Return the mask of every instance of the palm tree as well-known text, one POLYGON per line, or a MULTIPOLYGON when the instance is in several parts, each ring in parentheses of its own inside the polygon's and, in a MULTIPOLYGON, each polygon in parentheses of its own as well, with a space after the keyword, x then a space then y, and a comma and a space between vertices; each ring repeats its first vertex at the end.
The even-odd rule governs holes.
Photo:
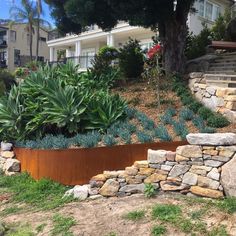
POLYGON ((36 24, 37 30, 37 36, 36 51, 36 61, 38 61, 39 48, 40 32, 40 17, 42 13, 42 4, 41 0, 37 0, 37 20, 36 24))
POLYGON ((35 24, 35 20, 37 17, 37 9, 33 1, 27 0, 21 0, 22 8, 15 6, 13 6, 10 10, 10 14, 11 18, 13 18, 15 22, 24 23, 28 24, 27 25, 27 30, 29 34, 30 54, 30 60, 32 60, 32 50, 33 36, 33 32, 34 30, 33 25, 35 24))

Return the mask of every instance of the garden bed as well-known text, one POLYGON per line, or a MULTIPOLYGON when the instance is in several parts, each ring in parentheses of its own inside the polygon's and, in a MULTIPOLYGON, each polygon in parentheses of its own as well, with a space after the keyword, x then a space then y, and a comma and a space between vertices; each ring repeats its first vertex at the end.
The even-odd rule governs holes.
POLYGON ((147 149, 162 149, 171 151, 175 151, 178 146, 186 144, 186 141, 178 141, 176 142, 165 142, 141 144, 121 145, 110 147, 102 147, 78 149, 43 150, 37 149, 15 148, 16 157, 21 163, 21 171, 30 173, 33 178, 37 180, 46 177, 66 185, 87 184, 91 177, 106 170, 119 170, 131 165, 136 161, 141 160, 145 160, 147 157, 147 149))

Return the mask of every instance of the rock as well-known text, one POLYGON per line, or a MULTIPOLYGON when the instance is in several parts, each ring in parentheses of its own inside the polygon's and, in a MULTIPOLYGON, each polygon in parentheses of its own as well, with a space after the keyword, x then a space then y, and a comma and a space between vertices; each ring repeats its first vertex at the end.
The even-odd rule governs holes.
POLYGON ((174 163, 175 160, 176 152, 168 151, 166 155, 166 160, 169 161, 173 161, 174 163))
POLYGON ((125 178, 119 178, 116 180, 120 183, 122 183, 126 182, 126 179, 125 178))
POLYGON ((14 144, 10 143, 1 142, 1 151, 11 151, 13 147, 13 145, 14 144))
POLYGON ((231 196, 236 197, 236 167, 235 169, 236 163, 236 153, 234 156, 229 162, 222 166, 221 179, 220 181, 222 186, 223 186, 225 193, 227 196, 231 196))
POLYGON ((176 154, 182 156, 182 157, 193 158, 201 158, 202 156, 202 148, 200 146, 192 145, 186 145, 182 146, 179 146, 176 151, 176 154))
POLYGON ((212 134, 202 133, 197 133, 195 134, 191 133, 186 136, 188 142, 193 145, 213 145, 217 146, 226 145, 236 145, 236 134, 232 133, 216 133, 212 134))
POLYGON ((197 180, 198 186, 212 189, 218 189, 220 184, 219 182, 206 177, 200 176, 198 176, 197 180))
POLYGON ((185 157, 178 154, 176 154, 175 161, 178 162, 188 161, 190 159, 187 157, 185 157))
POLYGON ((213 160, 205 160, 204 162, 205 166, 216 167, 220 167, 223 163, 219 161, 213 160))
POLYGON ((178 182, 175 182, 167 180, 168 181, 161 181, 160 184, 162 190, 165 191, 180 191, 184 189, 186 189, 187 186, 178 182))
POLYGON ((190 189, 191 193, 201 196, 205 197, 214 198, 223 198, 223 192, 217 190, 207 189, 209 188, 204 188, 197 186, 192 186, 190 189))
POLYGON ((119 192, 132 193, 143 193, 145 188, 145 186, 142 182, 142 184, 137 184, 127 185, 123 187, 120 188, 119 192))
POLYGON ((126 178, 126 182, 129 184, 137 184, 142 183, 142 179, 138 178, 137 179, 135 175, 135 177, 131 176, 133 177, 130 176, 126 178))
POLYGON ((210 149, 206 149, 208 150, 203 150, 203 154, 207 155, 211 155, 214 156, 218 155, 218 151, 216 150, 210 149))
POLYGON ((193 165, 192 165, 191 169, 189 171, 196 174, 204 176, 208 173, 207 172, 211 171, 212 167, 203 166, 193 165))
POLYGON ((168 165, 161 165, 161 170, 170 171, 172 168, 172 166, 168 165))
POLYGON ((89 183, 92 188, 98 187, 102 187, 104 183, 103 181, 98 181, 90 180, 89 183))
POLYGON ((203 77, 203 73, 201 72, 193 72, 189 74, 189 76, 191 79, 202 78, 203 77))
POLYGON ((89 194, 89 185, 84 185, 82 186, 78 185, 74 187, 73 192, 74 198, 76 198, 82 201, 87 199, 87 198, 89 194))
POLYGON ((119 174, 118 171, 104 171, 103 174, 106 178, 107 179, 113 178, 117 178, 119 174))
POLYGON ((184 165, 179 164, 175 165, 172 169, 169 174, 169 177, 177 177, 181 175, 186 173, 190 168, 190 166, 188 165, 184 165))
POLYGON ((168 175, 169 171, 156 169, 155 172, 156 173, 162 175, 168 175))
POLYGON ((167 152, 169 151, 161 150, 153 150, 149 149, 148 152, 148 163, 155 164, 157 164, 165 162, 166 160, 167 152))
POLYGON ((165 165, 172 166, 173 166, 177 163, 174 161, 167 161, 166 160, 165 165))
POLYGON ((4 168, 4 167, 6 160, 5 158, 0 157, 0 170, 3 170, 4 168))
POLYGON ((126 167, 125 170, 125 174, 132 176, 134 176, 138 173, 138 169, 134 167, 126 167))
POLYGON ((231 159, 228 157, 221 156, 217 155, 219 156, 211 156, 212 161, 213 160, 225 162, 227 162, 231 159))
POLYGON ((95 200, 100 199, 104 197, 100 195, 93 195, 88 197, 90 198, 88 199, 95 200))
POLYGON ((206 91, 211 95, 215 95, 216 91, 216 88, 212 87, 206 87, 206 91))
POLYGON ((112 179, 108 179, 105 183, 101 188, 99 192, 102 196, 116 196, 117 193, 119 189, 119 185, 118 181, 112 179))
POLYGON ((159 164, 149 164, 149 166, 150 168, 159 169, 161 168, 161 165, 159 164))
POLYGON ((12 151, 1 151, 1 156, 4 158, 14 158, 15 157, 15 153, 12 151))
POLYGON ((99 192, 99 188, 91 188, 89 185, 88 192, 90 196, 97 195, 99 192))
POLYGON ((147 168, 148 166, 148 161, 144 160, 142 161, 135 161, 134 166, 137 168, 147 168))
POLYGON ((91 180, 96 181, 100 181, 105 182, 106 180, 106 178, 104 174, 99 174, 97 175, 92 177, 91 180))
POLYGON ((213 168, 207 175, 207 177, 212 179, 215 180, 219 181, 220 177, 220 173, 219 173, 217 168, 213 168))
POLYGON ((234 154, 236 151, 231 150, 233 151, 229 150, 225 149, 226 150, 220 150, 219 155, 219 156, 228 158, 232 158, 234 154))
POLYGON ((6 161, 4 165, 4 168, 2 168, 6 171, 11 172, 19 172, 20 170, 20 161, 19 161, 15 159, 6 159, 6 161))
POLYGON ((198 175, 190 172, 186 172, 188 173, 185 173, 183 177, 183 182, 182 180, 183 184, 193 185, 196 185, 198 180, 198 175))
POLYGON ((164 175, 155 173, 145 179, 144 182, 145 183, 154 183, 164 180, 166 180, 167 176, 168 175, 164 175))
POLYGON ((139 172, 137 172, 141 175, 143 175, 150 176, 153 172, 154 174, 155 169, 153 168, 140 168, 139 172))
POLYGON ((64 195, 63 198, 66 197, 73 196, 74 192, 74 191, 73 187, 72 189, 67 190, 64 195))

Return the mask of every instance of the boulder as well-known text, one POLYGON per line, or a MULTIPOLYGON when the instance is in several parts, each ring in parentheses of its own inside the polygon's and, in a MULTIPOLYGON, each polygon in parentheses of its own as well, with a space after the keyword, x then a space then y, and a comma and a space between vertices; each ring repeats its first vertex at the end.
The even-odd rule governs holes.
POLYGON ((119 185, 118 181, 112 179, 108 179, 105 183, 101 188, 99 192, 102 196, 116 196, 117 192, 118 192, 120 186, 119 185))
POLYGON ((215 180, 219 181, 220 177, 220 173, 219 173, 217 168, 213 168, 207 175, 207 177, 212 179, 215 180))
POLYGON ((193 145, 212 145, 216 146, 225 145, 236 145, 236 134, 234 133, 216 133, 212 134, 202 133, 197 133, 195 134, 191 133, 186 136, 188 143, 192 144, 193 145))
POLYGON ((202 148, 200 146, 192 145, 186 145, 182 146, 179 146, 176 151, 176 154, 182 156, 182 157, 193 158, 201 158, 202 156, 202 148))
POLYGON ((211 179, 211 178, 200 176, 198 176, 197 180, 198 186, 206 188, 214 189, 218 189, 220 184, 219 182, 211 179))
POLYGON ((20 170, 20 161, 19 161, 15 159, 6 159, 6 161, 4 165, 3 169, 8 172, 19 172, 20 170))
POLYGON ((236 197, 236 167, 235 169, 236 163, 236 155, 234 155, 234 156, 229 162, 222 166, 221 179, 220 181, 222 186, 223 186, 225 193, 227 196, 231 196, 236 197))
POLYGON ((183 184, 193 185, 196 185, 198 180, 198 175, 190 172, 186 172, 188 173, 185 173, 183 177, 183 182, 182 180, 183 184))
POLYGON ((1 151, 1 154, 0 155, 4 158, 14 158, 15 157, 15 153, 12 151, 1 151))
POLYGON ((104 171, 103 174, 107 179, 112 178, 117 178, 119 174, 118 171, 104 171))
POLYGON ((149 149, 148 152, 148 163, 155 164, 157 164, 165 162, 167 157, 167 152, 169 151, 161 150, 153 150, 149 149))
POLYGON ((214 190, 210 189, 197 186, 192 186, 190 189, 191 193, 193 193, 193 194, 205 197, 214 198, 222 198, 224 196, 222 192, 218 190, 214 190))
POLYGON ((144 180, 144 183, 154 183, 164 180, 166 180, 167 176, 167 175, 160 174, 156 173, 155 173, 151 175, 144 180))
POLYGON ((188 187, 184 184, 181 184, 181 182, 172 181, 166 180, 168 181, 161 181, 160 184, 162 190, 165 191, 180 191, 185 189, 188 187))
POLYGON ((78 185, 74 187, 73 190, 73 194, 74 198, 81 200, 81 201, 86 200, 89 194, 89 187, 91 186, 87 185, 83 185, 83 186, 78 185))
POLYGON ((106 180, 106 178, 104 174, 99 174, 97 175, 92 177, 91 180, 94 181, 98 181, 105 182, 106 180))
POLYGON ((210 171, 211 171, 212 167, 202 166, 196 165, 192 165, 191 169, 189 171, 196 174, 204 176, 210 171))
POLYGON ((215 160, 205 160, 204 162, 205 166, 214 167, 219 167, 224 164, 223 163, 223 162, 215 160))
POLYGON ((175 165, 172 169, 169 174, 169 177, 177 177, 181 175, 186 173, 190 168, 190 166, 188 165, 176 164, 178 165, 175 165))
POLYGON ((138 171, 139 175, 143 175, 150 176, 153 172, 154 174, 155 169, 153 168, 140 168, 139 173, 138 171))
POLYGON ((138 169, 134 167, 126 167, 125 170, 125 174, 132 176, 134 176, 138 173, 138 169))
POLYGON ((132 193, 144 193, 145 187, 146 186, 142 183, 143 184, 133 184, 124 186, 120 188, 119 192, 132 193))
POLYGON ((14 144, 10 143, 1 142, 1 151, 11 151, 13 147, 13 145, 14 144))

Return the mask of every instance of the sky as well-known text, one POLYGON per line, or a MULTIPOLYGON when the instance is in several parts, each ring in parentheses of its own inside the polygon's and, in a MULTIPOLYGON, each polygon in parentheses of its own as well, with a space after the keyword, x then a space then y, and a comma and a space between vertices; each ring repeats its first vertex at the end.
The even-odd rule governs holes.
MULTIPOLYGON (((0 19, 9 19, 10 17, 9 13, 9 9, 13 6, 13 3, 14 1, 16 5, 20 7, 21 5, 21 0, 0 0, 0 19)), ((50 11, 49 6, 45 3, 43 1, 43 9, 44 13, 43 18, 48 21, 52 24, 53 27, 54 23, 54 22, 51 16, 50 15, 50 11)))

